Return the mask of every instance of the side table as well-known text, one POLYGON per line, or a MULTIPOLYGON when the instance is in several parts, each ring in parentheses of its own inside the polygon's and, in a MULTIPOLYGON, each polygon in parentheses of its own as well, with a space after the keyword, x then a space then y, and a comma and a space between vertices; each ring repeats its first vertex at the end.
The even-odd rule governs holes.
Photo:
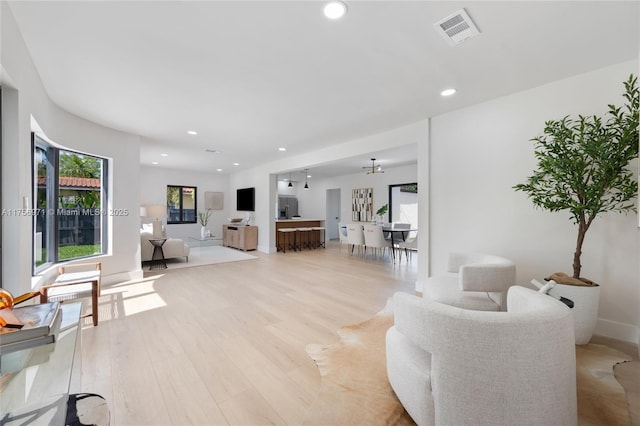
POLYGON ((149 241, 154 247, 153 251, 152 258, 149 270, 163 269, 167 269, 167 266, 162 247, 166 241, 166 237, 162 239, 149 239, 149 241))

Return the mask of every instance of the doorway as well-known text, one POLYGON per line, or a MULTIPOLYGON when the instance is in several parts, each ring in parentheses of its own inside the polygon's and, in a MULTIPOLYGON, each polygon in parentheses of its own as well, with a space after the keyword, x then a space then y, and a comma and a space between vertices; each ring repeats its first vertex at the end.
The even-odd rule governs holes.
POLYGON ((404 223, 410 223, 412 228, 417 229, 418 225, 418 186, 416 182, 404 184, 389 185, 389 221, 393 223, 399 222, 404 223))
POLYGON ((328 189, 326 195, 326 221, 325 225, 326 231, 326 239, 328 240, 339 239, 339 232, 338 225, 340 220, 341 202, 341 190, 339 189, 328 189))

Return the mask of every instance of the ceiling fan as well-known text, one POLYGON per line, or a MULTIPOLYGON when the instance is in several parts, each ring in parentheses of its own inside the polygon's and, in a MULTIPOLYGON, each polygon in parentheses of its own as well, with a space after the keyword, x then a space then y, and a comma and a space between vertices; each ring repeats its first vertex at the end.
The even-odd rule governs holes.
POLYGON ((367 170, 367 174, 384 173, 384 172, 379 164, 377 166, 375 163, 376 158, 371 158, 372 164, 371 166, 367 166, 362 168, 367 170))

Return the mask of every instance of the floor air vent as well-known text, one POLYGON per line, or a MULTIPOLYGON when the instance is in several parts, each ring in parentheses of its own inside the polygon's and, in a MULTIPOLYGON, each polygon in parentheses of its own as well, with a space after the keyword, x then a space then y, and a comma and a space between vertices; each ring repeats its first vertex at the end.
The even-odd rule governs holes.
POLYGON ((470 38, 479 34, 480 32, 464 9, 462 9, 454 13, 435 23, 434 26, 437 32, 441 34, 450 45, 454 46, 463 42, 470 38))

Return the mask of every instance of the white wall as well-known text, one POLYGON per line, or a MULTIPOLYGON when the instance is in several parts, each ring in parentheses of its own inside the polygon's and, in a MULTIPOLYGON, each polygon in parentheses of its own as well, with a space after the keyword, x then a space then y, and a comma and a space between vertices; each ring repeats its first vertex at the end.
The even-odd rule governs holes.
MULTIPOLYGON (((430 263, 433 273, 442 273, 445 269, 447 254, 453 250, 483 251, 506 256, 516 262, 518 284, 527 285, 533 277, 539 280, 553 272, 562 271, 570 273, 577 231, 566 213, 551 213, 535 209, 524 193, 514 191, 511 186, 525 181, 535 167, 534 144, 529 139, 542 134, 545 120, 561 118, 566 115, 605 113, 609 103, 622 104, 623 83, 631 73, 638 74, 638 62, 634 61, 599 70, 432 118, 431 123, 430 164, 431 171, 430 192, 431 240, 430 263)), ((582 254, 583 275, 602 285, 597 333, 637 343, 640 323, 640 233, 637 216, 609 213, 594 222, 586 237, 582 254)))
MULTIPOLYGON (((109 159, 111 167, 109 209, 128 209, 134 213, 128 216, 110 217, 110 254, 96 258, 103 263, 104 282, 141 277, 138 230, 139 222, 139 192, 130 188, 137 188, 139 177, 139 137, 103 127, 69 114, 51 102, 46 93, 6 2, 0 2, 0 15, 2 32, 0 54, 3 111, 2 116, 2 172, 3 176, 2 189, 3 209, 21 209, 26 196, 28 200, 28 208, 32 207, 31 192, 31 149, 30 145, 31 117, 35 119, 48 137, 59 144, 70 149, 95 154, 109 159)), ((32 253, 32 222, 29 216, 4 216, 2 220, 3 234, 2 278, 3 286, 17 295, 31 290, 32 253)))
MULTIPOLYGON (((197 211, 205 211, 205 192, 224 192, 223 210, 213 210, 207 228, 211 230, 216 238, 222 238, 222 224, 228 223, 229 214, 231 203, 229 195, 229 176, 212 173, 202 173, 158 167, 140 167, 140 205, 166 205, 167 200, 166 193, 168 185, 192 186, 197 188, 197 211)), ((188 237, 199 237, 201 227, 200 223, 192 224, 166 224, 166 218, 163 222, 166 227, 168 236, 182 239, 188 243, 188 237)))

